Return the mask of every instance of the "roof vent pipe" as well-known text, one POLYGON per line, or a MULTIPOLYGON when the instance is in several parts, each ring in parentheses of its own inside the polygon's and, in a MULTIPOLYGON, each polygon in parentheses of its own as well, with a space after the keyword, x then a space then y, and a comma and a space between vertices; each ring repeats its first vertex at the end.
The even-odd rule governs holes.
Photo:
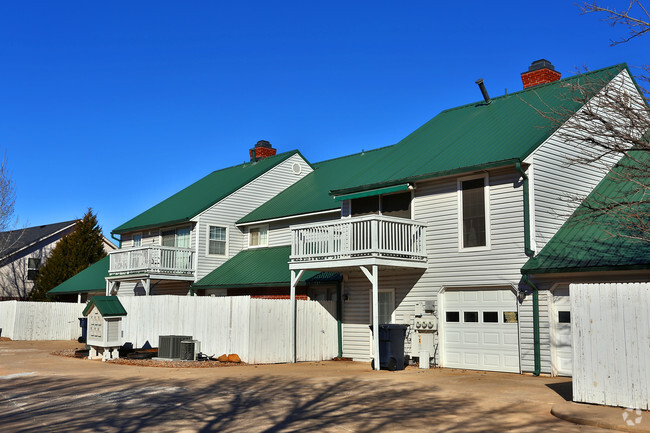
POLYGON ((484 84, 484 80, 480 77, 476 82, 480 89, 486 104, 490 104, 491 100, 484 84))

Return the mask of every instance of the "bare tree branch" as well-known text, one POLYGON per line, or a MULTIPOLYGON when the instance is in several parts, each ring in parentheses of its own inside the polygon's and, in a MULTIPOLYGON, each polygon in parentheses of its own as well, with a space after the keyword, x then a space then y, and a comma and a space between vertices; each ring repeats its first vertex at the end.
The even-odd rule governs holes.
POLYGON ((628 36, 616 41, 611 40, 610 45, 616 45, 628 42, 633 39, 650 32, 650 15, 647 10, 639 0, 631 0, 626 10, 619 10, 612 8, 598 6, 596 2, 590 3, 586 2, 579 6, 582 14, 595 13, 604 13, 607 17, 600 19, 613 27, 618 24, 622 24, 628 28, 628 36), (636 11, 640 16, 633 16, 636 11))

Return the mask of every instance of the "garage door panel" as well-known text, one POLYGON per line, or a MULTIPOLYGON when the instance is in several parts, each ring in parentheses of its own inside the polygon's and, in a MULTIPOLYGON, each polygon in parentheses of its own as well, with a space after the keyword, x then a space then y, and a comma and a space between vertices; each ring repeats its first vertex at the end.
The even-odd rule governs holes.
POLYGON ((470 344, 470 345, 479 343, 479 333, 476 332, 466 331, 462 333, 462 339, 464 344, 470 344))
POLYGON ((483 344, 488 345, 497 345, 501 344, 501 339, 499 338, 500 336, 498 332, 483 332, 483 344))
POLYGON ((517 302, 514 293, 509 290, 449 290, 444 295, 444 309, 442 317, 446 318, 446 312, 454 312, 450 317, 454 318, 444 322, 443 361, 445 367, 512 372, 519 372, 519 354, 518 325, 515 320, 511 323, 505 323, 506 317, 513 317, 505 312, 517 312, 517 302))

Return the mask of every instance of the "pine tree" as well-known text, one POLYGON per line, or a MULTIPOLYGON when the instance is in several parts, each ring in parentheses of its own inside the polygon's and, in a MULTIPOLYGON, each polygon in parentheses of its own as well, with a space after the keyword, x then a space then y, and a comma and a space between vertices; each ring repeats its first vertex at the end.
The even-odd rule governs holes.
POLYGON ((97 218, 90 208, 82 219, 77 222, 73 231, 61 238, 52 251, 44 266, 39 271, 30 300, 35 301, 41 301, 48 300, 46 296, 47 292, 107 255, 103 246, 103 237, 101 229, 98 224, 97 218))

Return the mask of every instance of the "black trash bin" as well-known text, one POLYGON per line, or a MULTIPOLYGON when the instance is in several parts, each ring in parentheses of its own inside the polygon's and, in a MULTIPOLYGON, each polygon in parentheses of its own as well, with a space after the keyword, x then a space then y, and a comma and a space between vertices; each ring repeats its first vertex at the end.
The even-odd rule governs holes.
POLYGON ((79 318, 80 326, 82 331, 82 335, 78 338, 78 342, 81 343, 85 343, 87 340, 87 321, 88 321, 87 317, 82 317, 84 318, 79 318))
MULTIPOLYGON (((408 325, 398 324, 379 324, 379 349, 380 367, 392 371, 399 370, 403 370, 405 366, 404 347, 404 343, 406 332, 408 325)), ((371 366, 374 370, 374 359, 371 366)), ((373 330, 371 325, 371 331, 373 330)))

